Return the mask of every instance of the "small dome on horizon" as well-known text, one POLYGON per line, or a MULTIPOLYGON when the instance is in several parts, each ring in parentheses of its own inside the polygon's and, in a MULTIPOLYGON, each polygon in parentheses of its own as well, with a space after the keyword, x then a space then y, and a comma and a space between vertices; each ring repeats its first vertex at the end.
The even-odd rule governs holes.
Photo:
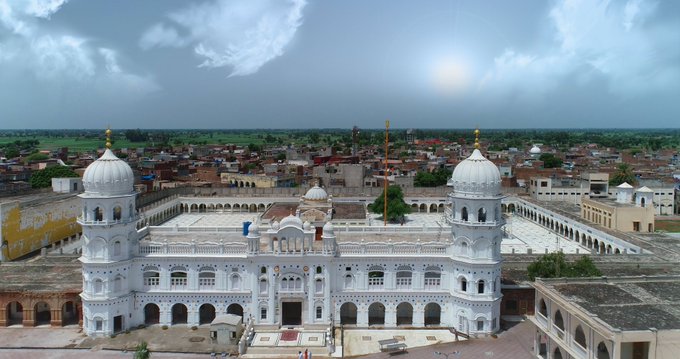
POLYGON ((530 154, 541 154, 541 150, 538 146, 534 144, 532 148, 529 150, 530 154))

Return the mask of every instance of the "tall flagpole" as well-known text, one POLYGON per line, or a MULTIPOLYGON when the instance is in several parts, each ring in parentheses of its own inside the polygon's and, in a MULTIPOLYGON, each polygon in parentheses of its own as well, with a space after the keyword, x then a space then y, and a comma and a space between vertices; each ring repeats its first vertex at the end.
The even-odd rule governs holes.
POLYGON ((389 119, 385 123, 386 130, 385 135, 385 159, 384 182, 384 212, 383 216, 384 220, 384 227, 387 223, 387 202, 388 180, 388 155, 389 133, 389 119))

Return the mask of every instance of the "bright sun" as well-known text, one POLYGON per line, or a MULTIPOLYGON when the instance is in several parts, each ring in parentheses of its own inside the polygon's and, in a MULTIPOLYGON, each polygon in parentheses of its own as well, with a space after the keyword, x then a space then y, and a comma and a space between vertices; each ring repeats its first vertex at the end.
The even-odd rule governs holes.
POLYGON ((438 90, 445 94, 452 95, 458 95, 463 93, 469 85, 470 79, 470 73, 468 67, 463 62, 449 58, 440 61, 434 64, 432 74, 432 79, 435 86, 438 90))

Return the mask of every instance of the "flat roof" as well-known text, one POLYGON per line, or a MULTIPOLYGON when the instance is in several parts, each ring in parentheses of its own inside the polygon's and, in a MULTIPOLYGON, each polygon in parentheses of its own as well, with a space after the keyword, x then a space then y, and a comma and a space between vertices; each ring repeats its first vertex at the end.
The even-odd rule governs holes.
POLYGON ((16 262, 3 262, 0 266, 0 291, 5 292, 74 292, 78 293, 82 291, 82 266, 78 259, 79 255, 64 255, 62 256, 55 256, 37 257, 28 261, 16 262))
POLYGON ((675 330, 680 329, 680 276, 643 276, 639 277, 615 277, 557 279, 541 279, 537 280, 566 300, 579 306, 592 316, 596 316, 601 320, 613 328, 626 331, 647 330, 654 328, 661 330, 675 330))

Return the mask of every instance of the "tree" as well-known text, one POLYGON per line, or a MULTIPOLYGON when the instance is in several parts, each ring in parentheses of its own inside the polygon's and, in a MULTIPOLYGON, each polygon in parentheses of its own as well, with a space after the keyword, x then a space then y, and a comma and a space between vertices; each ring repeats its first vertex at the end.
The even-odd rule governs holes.
POLYGON ((36 152, 29 155, 25 158, 25 162, 28 163, 32 162, 33 161, 41 161, 49 159, 49 156, 43 153, 37 152, 36 152))
MULTIPOLYGON (((403 193, 400 186, 388 186, 387 195, 387 219, 391 222, 403 221, 405 215, 410 213, 410 207, 404 202, 403 193)), ((379 214, 383 214, 384 210, 384 195, 380 194, 369 208, 373 213, 379 214)))
POLYGON ((76 177, 80 176, 68 167, 64 166, 53 166, 44 169, 33 172, 30 179, 30 183, 32 188, 45 188, 51 186, 51 179, 53 178, 76 177))
POLYGON ((414 179, 414 186, 419 187, 433 187, 445 185, 451 176, 451 171, 444 169, 438 169, 432 172, 418 172, 414 179))
POLYGON ((136 346, 134 354, 134 359, 149 359, 151 355, 151 354, 147 347, 147 342, 143 341, 136 346))
POLYGON ((554 154, 550 153, 545 153, 540 155, 539 160, 544 162, 544 168, 559 168, 561 167, 563 163, 562 159, 558 158, 554 154))
POLYGON ((536 277, 545 278, 574 277, 585 277, 600 276, 601 272, 597 268, 589 257, 583 256, 575 262, 569 263, 565 260, 565 256, 563 252, 557 252, 548 254, 542 256, 528 266, 527 270, 529 278, 533 281, 536 277))
POLYGON ((631 185, 633 185, 637 182, 635 177, 632 171, 632 167, 627 163, 623 163, 618 166, 618 170, 610 180, 609 182, 610 186, 617 186, 625 182, 631 185))

